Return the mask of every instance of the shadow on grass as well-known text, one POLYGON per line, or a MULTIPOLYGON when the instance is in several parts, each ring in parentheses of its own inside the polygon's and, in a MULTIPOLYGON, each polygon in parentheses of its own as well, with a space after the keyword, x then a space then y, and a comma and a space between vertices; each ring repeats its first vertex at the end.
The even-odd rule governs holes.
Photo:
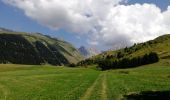
POLYGON ((134 94, 124 95, 124 99, 127 100, 170 100, 170 91, 145 91, 141 92, 139 94, 135 93, 134 94))
POLYGON ((119 73, 124 74, 129 74, 131 72, 127 71, 119 71, 119 73))
POLYGON ((167 78, 170 78, 170 75, 168 75, 167 78))

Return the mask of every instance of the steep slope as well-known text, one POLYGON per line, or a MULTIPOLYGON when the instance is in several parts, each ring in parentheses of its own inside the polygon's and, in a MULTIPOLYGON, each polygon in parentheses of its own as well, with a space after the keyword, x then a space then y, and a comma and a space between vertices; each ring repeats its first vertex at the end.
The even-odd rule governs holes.
MULTIPOLYGON (((138 44, 134 44, 133 46, 124 48, 119 50, 113 51, 106 51, 100 54, 87 59, 81 61, 76 64, 78 65, 82 65, 101 64, 102 67, 105 67, 106 65, 103 66, 103 64, 108 64, 112 63, 113 62, 118 63, 118 60, 120 63, 124 62, 122 63, 132 62, 136 61, 135 63, 139 64, 137 62, 139 59, 140 57, 140 62, 143 60, 141 60, 142 58, 146 58, 145 55, 147 56, 149 56, 145 54, 155 53, 154 54, 154 55, 156 54, 155 58, 157 56, 161 59, 170 59, 170 34, 168 34, 159 37, 153 40, 146 42, 138 44), (103 63, 102 65, 101 62, 103 63), (134 61, 131 61, 132 60, 134 61)), ((129 66, 124 66, 129 64, 122 64, 122 66, 119 66, 117 67, 121 67, 123 66, 127 67, 129 66)), ((146 63, 139 63, 142 64, 146 64, 146 63)), ((109 67, 107 68, 110 68, 110 66, 108 65, 109 67)), ((115 63, 114 65, 116 65, 115 63)), ((132 67, 131 65, 130 67, 132 67)), ((144 62, 144 59, 143 61, 144 62)))
POLYGON ((89 53, 90 51, 91 56, 94 56, 100 53, 100 51, 95 48, 89 48, 89 53))
POLYGON ((12 32, 15 32, 12 30, 0 27, 0 31, 12 32))
POLYGON ((92 57, 93 56, 99 54, 99 52, 94 48, 87 48, 83 46, 81 46, 78 50, 81 54, 82 55, 86 58, 92 57))
POLYGON ((83 56, 87 58, 88 56, 89 58, 90 54, 88 50, 83 46, 82 45, 79 49, 78 47, 78 50, 83 56))
POLYGON ((107 58, 114 59, 126 57, 130 58, 140 56, 150 52, 156 52, 159 56, 159 57, 163 59, 170 58, 170 34, 166 34, 168 35, 164 35, 157 38, 153 40, 143 43, 137 44, 132 45, 134 46, 129 47, 114 51, 107 51, 100 54, 90 59, 103 59, 107 58))
POLYGON ((75 63, 79 61, 83 58, 75 48, 70 44, 69 43, 62 40, 60 40, 56 38, 51 38, 51 37, 39 34, 40 33, 33 34, 21 32, 13 32, 1 30, 0 33, 0 63, 5 63, 24 64, 44 64, 61 65, 72 63, 75 63))

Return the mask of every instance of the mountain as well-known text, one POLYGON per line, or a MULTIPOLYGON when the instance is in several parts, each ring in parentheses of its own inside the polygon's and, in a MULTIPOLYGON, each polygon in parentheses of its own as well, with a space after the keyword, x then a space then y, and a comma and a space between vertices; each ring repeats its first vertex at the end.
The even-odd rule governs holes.
POLYGON ((117 55, 121 55, 122 57, 126 57, 130 58, 140 56, 150 52, 156 52, 159 56, 159 57, 163 59, 168 58, 170 58, 170 34, 165 34, 167 35, 160 36, 156 38, 153 40, 148 41, 143 43, 135 44, 133 46, 124 48, 119 50, 107 51, 96 56, 93 58, 107 58, 105 57, 117 58, 117 55))
POLYGON ((15 32, 11 30, 10 29, 2 28, 0 26, 0 31, 12 32, 15 32))
POLYGON ((124 48, 119 50, 111 51, 106 51, 92 58, 93 59, 101 58, 102 59, 107 57, 116 58, 117 58, 117 55, 121 55, 123 57, 128 57, 130 58, 140 56, 150 52, 156 52, 159 56, 161 58, 170 58, 170 34, 165 34, 167 35, 160 36, 153 40, 148 41, 143 43, 135 44, 133 46, 124 48))
POLYGON ((23 64, 46 64, 59 65, 63 65, 72 63, 76 63, 81 60, 83 59, 83 58, 77 50, 69 43, 65 41, 55 38, 53 38, 49 36, 43 35, 39 33, 34 33, 17 32, 11 31, 4 29, 1 28, 0 35, 0 63, 4 63, 23 64))
POLYGON ((82 55, 85 57, 88 57, 89 56, 89 52, 84 46, 80 46, 82 47, 78 48, 78 50, 81 54, 82 55))
POLYGON ((161 59, 170 59, 170 34, 165 34, 167 35, 160 36, 153 40, 148 41, 143 43, 135 44, 133 46, 124 48, 122 49, 116 50, 106 51, 102 53, 87 59, 80 62, 78 64, 82 65, 86 64, 85 65, 97 63, 97 64, 101 62, 102 61, 108 60, 117 61, 119 60, 120 61, 123 59, 132 59, 142 57, 147 54, 151 53, 152 52, 156 53, 159 57, 161 59))
POLYGON ((96 48, 89 48, 89 51, 92 56, 94 56, 100 53, 96 48))
POLYGON ((94 48, 87 48, 83 46, 82 46, 77 50, 86 58, 88 58, 98 54, 100 53, 94 48))

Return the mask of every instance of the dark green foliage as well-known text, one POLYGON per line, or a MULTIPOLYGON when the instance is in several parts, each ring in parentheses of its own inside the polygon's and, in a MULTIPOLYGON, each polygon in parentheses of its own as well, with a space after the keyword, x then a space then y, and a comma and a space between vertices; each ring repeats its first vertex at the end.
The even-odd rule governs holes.
MULTIPOLYGON (((56 46, 50 45, 48 45, 48 47, 52 53, 55 57, 56 60, 54 61, 59 60, 57 61, 61 64, 69 64, 68 60, 57 50, 56 46)), ((62 50, 66 52, 64 49, 62 50)), ((67 53, 68 53, 68 52, 67 51, 67 53)), ((71 55, 71 54, 70 53, 70 55, 71 55)))
MULTIPOLYGON (((150 56, 154 58, 152 58, 153 61, 150 62, 158 61, 157 60, 160 58, 161 59, 170 59, 170 34, 168 34, 159 37, 153 40, 148 41, 143 43, 134 44, 133 46, 124 48, 118 50, 112 51, 106 51, 98 55, 92 57, 88 59, 82 61, 77 64, 84 65, 89 65, 96 64, 100 63, 100 61, 108 60, 115 61, 121 61, 124 63, 126 59, 123 58, 129 58, 133 63, 130 65, 125 65, 128 66, 142 65, 142 63, 148 64, 150 61, 146 60, 148 59, 148 53, 153 52, 157 53, 157 54, 151 53, 150 56), (144 58, 141 63, 141 59, 142 55, 144 58), (159 55, 159 58, 157 56, 154 55, 160 54, 159 55)), ((122 66, 124 66, 123 64, 122 66)))
POLYGON ((40 55, 44 61, 50 64, 55 65, 68 64, 68 61, 62 56, 64 55, 62 55, 58 52, 56 48, 53 48, 50 44, 49 46, 45 46, 42 42, 38 41, 36 41, 35 44, 36 47, 39 52, 40 55))
POLYGON ((68 65, 70 66, 68 67, 76 67, 76 64, 72 63, 68 65))
POLYGON ((123 58, 118 60, 105 59, 100 61, 99 63, 98 61, 98 67, 99 67, 103 70, 113 69, 120 68, 130 68, 139 66, 149 64, 154 63, 159 61, 159 58, 157 54, 153 52, 152 52, 148 54, 143 55, 145 56, 130 58, 132 59, 127 58, 123 58))
POLYGON ((22 64, 29 64, 38 65, 47 63, 49 64, 56 65, 60 65, 69 64, 68 60, 58 51, 58 47, 56 47, 48 43, 47 43, 40 41, 31 42, 26 39, 26 38, 21 35, 17 34, 9 34, 3 33, 5 34, 0 34, 0 63, 5 63, 22 64))
POLYGON ((118 51, 117 56, 118 59, 123 57, 125 55, 121 52, 119 52, 118 51))
POLYGON ((83 60, 77 63, 77 66, 84 66, 93 64, 97 64, 95 63, 98 62, 91 59, 87 59, 83 60))
POLYGON ((42 60, 40 56, 34 48, 32 44, 31 44, 25 39, 21 36, 20 35, 4 34, 0 34, 0 63, 6 63, 23 64, 39 64, 44 63, 43 58, 42 60))

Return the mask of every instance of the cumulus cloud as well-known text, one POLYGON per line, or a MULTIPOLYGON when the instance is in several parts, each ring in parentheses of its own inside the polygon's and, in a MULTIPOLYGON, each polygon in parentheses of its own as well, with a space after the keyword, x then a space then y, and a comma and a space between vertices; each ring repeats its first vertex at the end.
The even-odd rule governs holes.
POLYGON ((55 30, 59 29, 63 29, 72 33, 75 33, 79 35, 86 35, 89 37, 87 41, 89 44, 96 45, 106 45, 115 48, 119 48, 131 45, 134 43, 143 42, 152 39, 156 37, 170 32, 170 7, 168 7, 167 11, 161 12, 160 8, 159 8, 153 4, 146 4, 122 5, 118 4, 121 2, 125 2, 128 0, 2 0, 7 4, 12 5, 22 10, 25 14, 27 16, 48 27, 55 30))
POLYGON ((115 7, 112 8, 106 18, 102 25, 103 29, 99 32, 102 34, 96 34, 94 35, 99 35, 96 40, 103 41, 104 41, 104 43, 108 45, 112 45, 114 48, 118 48, 123 47, 128 45, 132 45, 134 43, 143 42, 156 38, 156 37, 167 33, 170 32, 170 20, 169 22, 170 14, 170 9, 164 12, 161 12, 160 8, 159 8, 154 5, 150 4, 146 4, 140 5, 141 4, 137 4, 133 5, 129 5, 127 6, 123 5, 119 5, 115 7))

